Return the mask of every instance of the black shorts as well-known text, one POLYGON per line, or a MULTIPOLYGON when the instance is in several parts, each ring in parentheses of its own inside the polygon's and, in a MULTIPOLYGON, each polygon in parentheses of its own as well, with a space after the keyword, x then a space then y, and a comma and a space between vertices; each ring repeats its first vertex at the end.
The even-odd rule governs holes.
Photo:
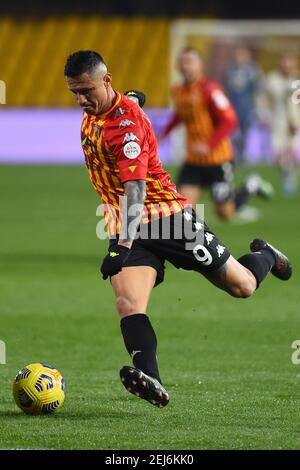
MULTIPOLYGON (((207 226, 204 222, 197 217, 193 209, 188 208, 173 215, 148 224, 141 224, 138 237, 134 240, 130 254, 124 265, 125 267, 136 266, 150 266, 157 270, 156 286, 164 280, 165 261, 167 260, 177 268, 180 269, 195 271, 207 276, 219 270, 226 262, 231 254, 226 247, 207 226)), ((117 239, 110 239, 110 249, 119 242, 117 239)))
POLYGON ((206 187, 210 188, 211 193, 213 200, 217 203, 222 203, 226 202, 232 198, 234 177, 233 168, 233 162, 227 162, 221 165, 215 165, 205 166, 188 164, 184 164, 180 172, 177 184, 180 192, 180 186, 185 184, 194 185, 201 187, 206 187))

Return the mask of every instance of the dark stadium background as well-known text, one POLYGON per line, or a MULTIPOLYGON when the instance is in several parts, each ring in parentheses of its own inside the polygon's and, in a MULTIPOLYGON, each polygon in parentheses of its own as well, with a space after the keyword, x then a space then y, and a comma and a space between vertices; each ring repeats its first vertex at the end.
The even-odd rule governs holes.
POLYGON ((128 0, 124 1, 114 0, 107 1, 91 0, 87 4, 81 0, 66 0, 63 2, 56 0, 45 3, 38 0, 28 0, 24 1, 2 2, 0 8, 0 14, 26 15, 31 14, 42 15, 71 13, 76 14, 98 14, 111 15, 136 16, 142 15, 151 16, 157 16, 161 15, 183 17, 193 17, 196 15, 207 16, 211 15, 218 18, 267 18, 292 19, 299 18, 300 15, 298 2, 294 0, 287 2, 260 1, 256 0, 247 3, 237 0, 232 0, 229 2, 218 0, 186 0, 183 2, 172 2, 168 0, 153 0, 150 2, 147 0, 128 0))

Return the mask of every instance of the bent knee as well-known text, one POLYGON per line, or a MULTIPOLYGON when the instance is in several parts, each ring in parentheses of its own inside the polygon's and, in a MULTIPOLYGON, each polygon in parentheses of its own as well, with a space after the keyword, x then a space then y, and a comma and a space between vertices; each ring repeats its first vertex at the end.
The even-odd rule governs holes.
POLYGON ((117 310, 120 316, 124 316, 129 315, 135 313, 145 313, 140 310, 144 310, 140 304, 137 300, 123 295, 119 295, 116 299, 116 304, 117 310))
POLYGON ((215 210, 218 217, 225 221, 228 221, 232 220, 235 214, 235 207, 234 205, 230 203, 231 204, 217 205, 216 204, 215 210))
POLYGON ((231 221, 233 219, 234 215, 234 213, 230 213, 223 211, 225 212, 221 211, 217 211, 217 214, 219 218, 225 221, 231 221))
POLYGON ((257 282, 252 279, 248 279, 242 281, 235 285, 230 288, 229 292, 233 297, 240 298, 247 298, 251 296, 254 292, 256 289, 256 283, 257 282))

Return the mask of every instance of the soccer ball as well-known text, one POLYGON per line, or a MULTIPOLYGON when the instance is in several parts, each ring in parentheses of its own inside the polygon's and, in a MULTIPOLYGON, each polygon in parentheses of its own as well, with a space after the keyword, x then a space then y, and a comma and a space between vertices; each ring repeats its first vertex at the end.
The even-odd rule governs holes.
POLYGON ((65 399, 65 382, 60 372, 50 365, 38 363, 34 363, 27 366, 19 371, 13 383, 13 394, 16 404, 27 414, 32 414, 36 415, 41 414, 47 414, 52 413, 62 406, 65 399))

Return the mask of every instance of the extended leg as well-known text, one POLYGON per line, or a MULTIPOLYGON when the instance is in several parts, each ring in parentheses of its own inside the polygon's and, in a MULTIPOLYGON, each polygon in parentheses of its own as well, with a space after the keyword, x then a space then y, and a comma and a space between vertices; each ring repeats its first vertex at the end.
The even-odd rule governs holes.
POLYGON ((198 203, 200 195, 201 195, 201 189, 198 185, 190 184, 183 184, 179 186, 178 191, 185 197, 186 197, 193 207, 195 209, 197 203, 198 203))
POLYGON ((227 221, 232 220, 235 215, 236 211, 236 208, 235 203, 232 199, 222 203, 219 203, 215 202, 215 210, 218 216, 222 219, 227 221))
POLYGON ((112 284, 116 297, 116 303, 118 312, 121 318, 121 330, 126 348, 131 357, 135 367, 124 366, 120 372, 121 380, 128 391, 138 396, 147 400, 157 406, 165 406, 169 400, 169 396, 161 384, 156 355, 157 341, 156 336, 149 319, 146 313, 148 301, 156 280, 156 269, 146 266, 138 266, 136 267, 126 267, 117 275, 112 277, 112 284))
POLYGON ((252 272, 237 261, 234 257, 230 256, 226 263, 215 273, 206 277, 212 282, 212 283, 223 290, 227 292, 231 295, 238 298, 245 298, 251 296, 256 289, 257 285, 256 279, 252 272))
POLYGON ((270 272, 279 279, 284 280, 288 280, 292 274, 292 270, 291 263, 285 255, 264 240, 256 239, 251 242, 250 247, 252 252, 241 257, 238 261, 231 256, 229 258, 222 268, 217 271, 214 275, 208 277, 210 281, 233 296, 242 298, 249 297, 258 288, 260 284, 270 272))

